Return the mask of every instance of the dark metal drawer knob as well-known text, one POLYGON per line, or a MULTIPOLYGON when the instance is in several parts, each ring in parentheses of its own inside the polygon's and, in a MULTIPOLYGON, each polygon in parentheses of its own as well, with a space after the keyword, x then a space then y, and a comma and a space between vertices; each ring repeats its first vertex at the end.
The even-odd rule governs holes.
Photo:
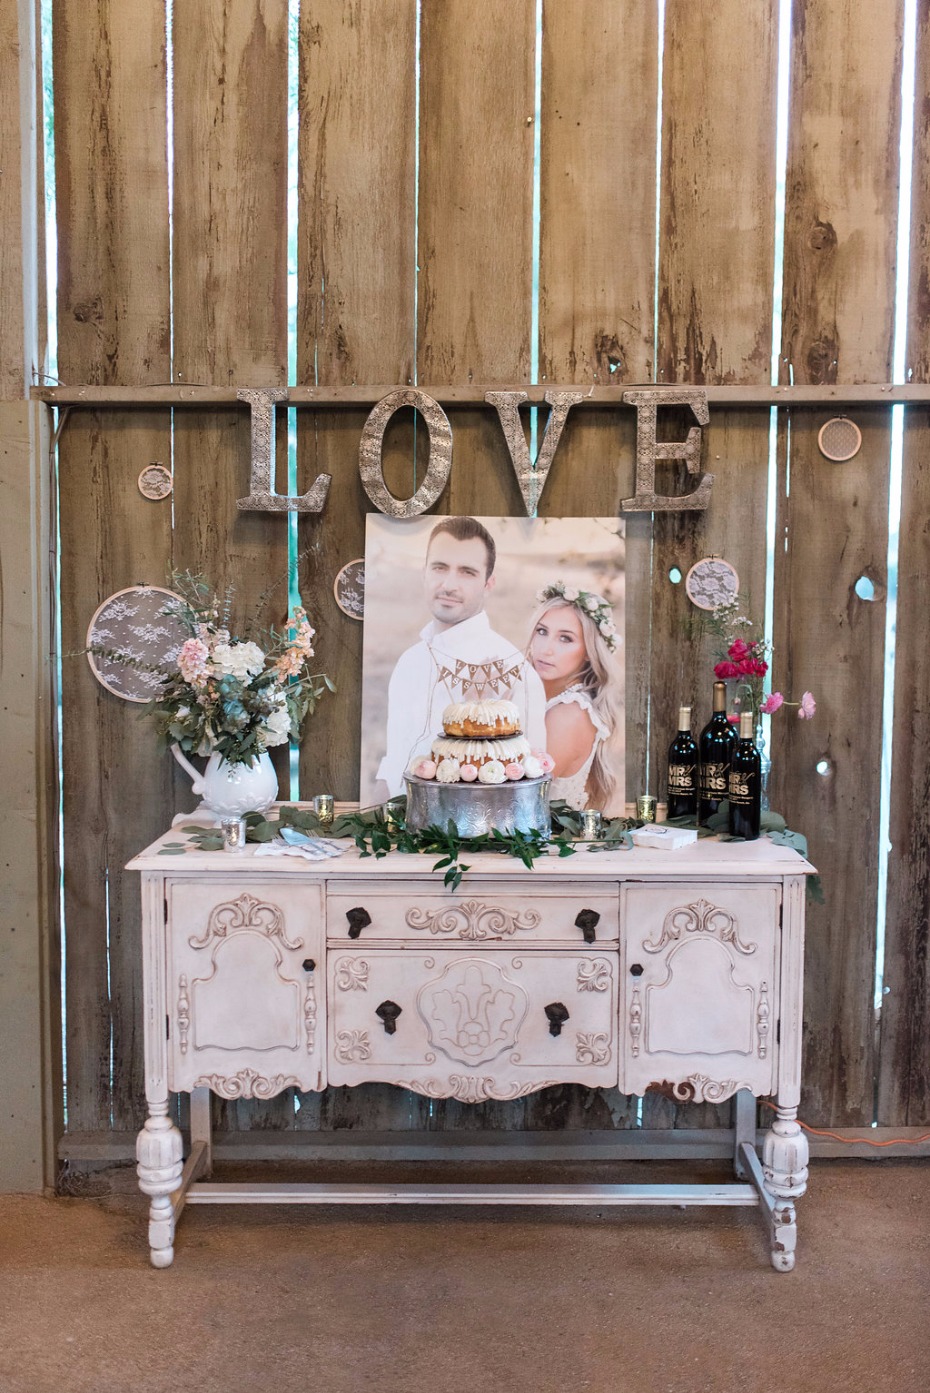
POLYGON ((371 924, 372 920, 370 915, 364 907, 357 907, 346 911, 346 917, 349 924, 348 937, 356 940, 360 935, 363 929, 371 924))
POLYGON ((575 925, 582 930, 584 941, 589 944, 595 942, 595 928, 601 918, 599 913, 590 909, 582 909, 575 918, 575 925))
POLYGON ((556 1038, 561 1032, 563 1024, 569 1019, 569 1013, 566 1007, 559 1001, 548 1005, 544 1008, 549 1024, 549 1033, 556 1038))
POLYGON ((382 1020, 386 1034, 393 1035, 396 1031, 396 1025, 397 1019, 402 1012, 402 1008, 393 1001, 385 1000, 376 1009, 376 1015, 382 1020))
POLYGON ((309 973, 314 971, 316 966, 315 960, 311 958, 306 958, 302 963, 302 967, 305 972, 309 973))
POLYGON ((630 974, 637 978, 643 974, 644 970, 643 966, 639 963, 635 963, 630 966, 630 974))

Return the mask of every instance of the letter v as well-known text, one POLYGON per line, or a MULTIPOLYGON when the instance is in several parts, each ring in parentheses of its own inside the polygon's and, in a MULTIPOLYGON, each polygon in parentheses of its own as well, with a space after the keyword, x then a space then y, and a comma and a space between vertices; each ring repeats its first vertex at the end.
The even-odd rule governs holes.
POLYGON ((530 460, 529 451, 519 412, 519 405, 528 399, 526 391, 488 391, 484 399, 496 408, 528 516, 534 516, 570 407, 585 398, 584 391, 546 392, 544 399, 552 408, 534 468, 530 460))

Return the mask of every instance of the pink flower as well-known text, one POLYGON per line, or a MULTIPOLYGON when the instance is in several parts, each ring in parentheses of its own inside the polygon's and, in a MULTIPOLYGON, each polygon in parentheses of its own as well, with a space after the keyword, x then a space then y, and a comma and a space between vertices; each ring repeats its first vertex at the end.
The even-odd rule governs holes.
POLYGON ((545 775, 551 773, 554 769, 555 762, 551 755, 546 752, 534 752, 545 775))
POLYGON ((816 702, 811 692, 806 691, 802 694, 798 714, 799 719, 812 719, 816 711, 816 702))
POLYGON ((515 781, 521 779, 524 774, 523 766, 516 762, 510 762, 505 765, 505 773, 509 781, 515 781))
POLYGON ((209 650, 206 644, 201 639, 192 637, 186 640, 178 652, 178 667, 184 680, 196 687, 205 686, 208 676, 207 661, 209 657, 209 650))
POLYGON ((414 768, 413 772, 416 777, 429 780, 435 778, 437 773, 437 765, 433 760, 424 758, 419 761, 414 768))
POLYGON ((474 764, 468 763, 463 763, 460 768, 460 776, 461 780, 467 783, 474 782, 478 777, 478 769, 474 764))
POLYGON ((779 692, 773 692, 764 700, 761 706, 761 712, 764 714, 771 714, 778 710, 784 703, 784 696, 779 692))
POLYGON ((731 645, 728 650, 728 657, 738 663, 750 653, 750 646, 743 639, 737 639, 731 645))
POLYGON ((735 678, 741 675, 741 670, 739 666, 732 662, 724 660, 716 664, 714 668, 715 675, 718 679, 723 680, 735 678))
POLYGON ((764 676, 768 669, 768 664, 761 660, 754 658, 745 658, 739 663, 739 668, 741 675, 753 676, 754 675, 764 676))

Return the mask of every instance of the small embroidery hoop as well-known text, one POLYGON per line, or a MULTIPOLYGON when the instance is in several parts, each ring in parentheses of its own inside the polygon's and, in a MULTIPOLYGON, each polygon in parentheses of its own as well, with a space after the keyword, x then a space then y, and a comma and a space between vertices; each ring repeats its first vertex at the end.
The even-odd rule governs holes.
POLYGON ((364 615, 365 558, 358 558, 345 564, 336 575, 333 585, 334 599, 341 612, 352 619, 362 622, 364 615), (352 591, 361 588, 361 606, 354 605, 349 597, 352 591))
POLYGON ((732 564, 717 556, 701 558, 688 570, 684 583, 687 596, 697 608, 710 612, 722 604, 732 602, 739 594, 739 576, 732 564))
MULTIPOLYGON (((88 651, 86 655, 92 672, 97 681, 109 692, 120 699, 141 704, 150 701, 155 693, 151 685, 146 686, 137 680, 133 691, 131 677, 139 678, 141 674, 131 666, 109 662, 106 658, 88 651), (111 670, 117 666, 121 677, 125 674, 127 679, 118 686, 113 684, 111 670), (111 680, 106 676, 111 672, 111 680)), ((177 642, 182 642, 187 635, 178 622, 160 614, 166 599, 180 601, 181 596, 163 587, 138 584, 115 592, 102 601, 94 613, 88 625, 85 645, 88 649, 95 640, 95 630, 99 619, 113 603, 129 595, 145 596, 158 595, 158 609, 153 612, 153 618, 157 615, 168 624, 177 623, 177 642)), ((157 664, 160 658, 166 659, 173 646, 173 641, 164 646, 164 651, 155 648, 145 660, 157 664)))
POLYGON ((861 447, 862 441, 861 429, 854 422, 843 415, 826 421, 818 433, 818 447, 822 455, 832 462, 846 462, 855 457, 861 447))
POLYGON ((169 496, 173 490, 173 474, 164 464, 153 462, 142 469, 138 477, 138 485, 139 491, 143 496, 151 501, 160 501, 169 496))

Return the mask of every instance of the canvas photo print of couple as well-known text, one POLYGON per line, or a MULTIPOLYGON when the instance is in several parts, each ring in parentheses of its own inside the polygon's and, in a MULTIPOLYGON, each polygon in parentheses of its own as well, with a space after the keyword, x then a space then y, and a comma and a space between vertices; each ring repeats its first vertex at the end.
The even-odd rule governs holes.
POLYGON ((624 631, 625 557, 623 522, 615 518, 534 519, 515 517, 431 516, 402 521, 371 513, 366 532, 360 803, 367 807, 405 793, 404 776, 442 733, 442 712, 452 703, 499 699, 514 702, 532 751, 547 751, 554 761, 551 795, 577 809, 592 808, 621 816, 625 806, 624 631))

